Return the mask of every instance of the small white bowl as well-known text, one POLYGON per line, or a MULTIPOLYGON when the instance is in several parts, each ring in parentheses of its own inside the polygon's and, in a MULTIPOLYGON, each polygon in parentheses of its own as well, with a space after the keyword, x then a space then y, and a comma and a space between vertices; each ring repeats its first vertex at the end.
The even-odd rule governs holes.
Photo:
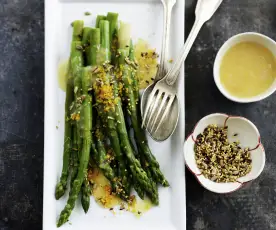
POLYGON ((210 191, 217 193, 228 193, 233 192, 239 189, 246 183, 255 179, 260 175, 263 170, 265 163, 265 153, 262 143, 261 145, 260 135, 258 130, 254 124, 247 119, 242 117, 236 116, 231 116, 224 114, 216 113, 207 116, 201 119, 196 125, 194 129, 192 134, 189 135, 185 142, 184 147, 184 156, 186 165, 190 171, 194 174, 201 185, 210 191), (228 126, 228 140, 231 142, 236 141, 240 141, 240 145, 244 148, 246 147, 250 148, 251 157, 252 161, 252 169, 250 173, 243 177, 237 179, 237 181, 233 183, 220 183, 214 182, 207 178, 202 175, 201 172, 197 166, 195 159, 195 155, 194 148, 196 141, 197 136, 204 131, 207 126, 212 124, 216 124, 219 126, 228 126), (238 134, 237 136, 233 134, 238 134))
POLYGON ((242 98, 236 97, 232 95, 225 89, 221 83, 220 78, 220 68, 222 60, 226 52, 233 46, 241 42, 254 42, 258 43, 262 45, 271 51, 275 58, 276 58, 276 42, 270 38, 264 35, 258 33, 250 32, 246 32, 248 33, 243 33, 236 35, 232 37, 223 44, 225 45, 222 46, 217 54, 215 61, 213 70, 214 78, 215 83, 222 94, 229 99, 236 102, 243 103, 247 103, 259 101, 266 98, 275 92, 276 88, 276 79, 274 82, 271 86, 271 87, 261 94, 253 97, 247 98, 242 98))

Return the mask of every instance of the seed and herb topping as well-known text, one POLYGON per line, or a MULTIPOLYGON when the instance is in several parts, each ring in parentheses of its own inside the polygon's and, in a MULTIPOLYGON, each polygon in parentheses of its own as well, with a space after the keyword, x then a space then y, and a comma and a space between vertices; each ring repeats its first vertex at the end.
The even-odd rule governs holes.
POLYGON ((195 146, 195 157, 197 165, 203 175, 207 178, 215 182, 235 182, 237 179, 246 175, 251 171, 252 167, 252 162, 250 153, 249 148, 241 148, 238 141, 231 143, 229 142, 227 137, 228 127, 219 127, 216 125, 209 125, 203 132, 197 136, 197 140, 195 146))

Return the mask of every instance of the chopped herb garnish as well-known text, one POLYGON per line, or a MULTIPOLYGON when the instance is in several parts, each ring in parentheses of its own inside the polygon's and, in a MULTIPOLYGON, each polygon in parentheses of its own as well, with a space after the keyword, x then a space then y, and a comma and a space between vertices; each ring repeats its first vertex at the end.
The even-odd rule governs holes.
POLYGON ((76 48, 78 50, 83 50, 83 47, 81 45, 77 45, 76 48))
POLYGON ((235 182, 237 179, 246 175, 251 171, 252 167, 252 162, 250 153, 249 148, 242 149, 239 145, 238 141, 230 143, 227 138, 228 127, 223 127, 221 128, 216 125, 209 125, 203 132, 197 136, 195 147, 195 159, 198 167, 203 175, 207 178, 215 182, 235 182))

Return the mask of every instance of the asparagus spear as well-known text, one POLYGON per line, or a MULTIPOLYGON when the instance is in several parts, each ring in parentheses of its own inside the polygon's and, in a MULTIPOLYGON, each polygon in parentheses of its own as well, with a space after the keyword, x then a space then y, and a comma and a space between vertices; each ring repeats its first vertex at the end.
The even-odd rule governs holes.
MULTIPOLYGON (((133 185, 134 189, 137 193, 139 197, 143 200, 145 196, 145 191, 144 193, 143 187, 140 186, 139 182, 134 179, 133 180, 133 185)), ((134 166, 132 165, 130 165, 130 167, 131 171, 135 174, 134 177, 135 178, 139 175, 136 175, 134 166)))
MULTIPOLYGON (((132 66, 131 71, 131 75, 132 87, 134 95, 134 97, 137 109, 140 108, 139 103, 139 88, 138 79, 136 73, 136 64, 135 60, 134 51, 133 41, 131 40, 130 39, 129 55, 129 59, 130 61, 135 67, 132 66)), ((138 115, 139 113, 141 111, 138 111, 138 115)))
MULTIPOLYGON (((133 179, 133 186, 138 195, 141 199, 144 199, 144 195, 145 195, 143 188, 141 187, 139 183, 136 179, 136 175, 133 179)), ((132 143, 131 138, 129 134, 129 141, 131 145, 133 152, 135 153, 135 148, 133 142, 132 143)), ((130 166, 132 172, 135 172, 134 168, 132 167, 134 166, 130 166)), ((138 157, 139 154, 135 154, 136 156, 137 159, 139 159, 139 155, 138 157)), ((130 130, 130 127, 128 127, 128 130, 130 130)))
MULTIPOLYGON (((98 47, 94 46, 96 45, 91 46, 90 44, 94 44, 95 34, 95 30, 93 33, 92 31, 93 29, 88 27, 84 27, 83 32, 82 46, 85 51, 86 58, 85 59, 85 65, 91 65, 95 64, 95 60, 97 59, 97 53, 98 47)), ((88 181, 85 181, 82 187, 82 198, 81 200, 84 211, 87 212, 89 207, 90 201, 90 199, 91 189, 88 181)), ((95 146, 94 145, 92 142, 93 146, 95 146)), ((93 142, 93 138, 92 141, 93 142)))
MULTIPOLYGON (((120 137, 121 145, 125 148, 123 148, 130 165, 132 165, 135 167, 131 167, 133 175, 141 186, 143 186, 146 191, 150 196, 151 197, 154 204, 158 204, 158 192, 156 195, 156 191, 154 191, 153 187, 146 173, 142 168, 140 163, 135 157, 129 141, 122 110, 121 101, 120 99, 117 100, 116 109, 116 120, 118 121, 117 128, 120 137)), ((119 72, 122 76, 123 82, 130 81, 130 70, 129 66, 125 64, 125 59, 128 55, 128 53, 127 49, 120 49, 118 50, 119 56, 119 62, 120 68, 119 72)), ((132 91, 132 87, 129 87, 128 90, 132 91)), ((116 92, 116 84, 114 84, 114 88, 116 92)), ((117 94, 119 93, 115 93, 115 96, 117 94)))
POLYGON ((110 21, 109 22, 109 26, 110 34, 109 32, 110 38, 111 56, 111 62, 114 66, 115 65, 116 59, 116 55, 118 47, 118 14, 116 13, 109 12, 107 15, 106 20, 110 21))
MULTIPOLYGON (((83 50, 83 45, 82 47, 83 42, 78 41, 76 42, 72 42, 71 52, 72 54, 71 63, 73 76, 74 78, 74 83, 75 105, 75 113, 73 117, 75 119, 77 131, 75 136, 74 137, 76 140, 79 151, 81 149, 82 139, 83 134, 82 133, 82 126, 81 122, 86 118, 82 118, 83 114, 81 114, 81 110, 83 106, 82 101, 83 96, 81 91, 82 89, 82 68, 84 64, 83 50)), ((82 206, 85 212, 85 214, 88 210, 90 203, 90 190, 91 190, 88 182, 85 182, 82 186, 81 200, 82 206)), ((85 36, 88 37, 87 32, 85 33, 87 34, 83 34, 83 41, 85 36)), ((77 166, 76 166, 74 170, 74 172, 76 175, 77 166)), ((72 178, 73 182, 75 178, 75 175, 72 178)), ((86 80, 90 83, 89 79, 86 80)), ((85 28, 84 31, 87 31, 85 28)))
POLYGON ((89 209, 90 205, 90 203, 91 189, 90 184, 87 177, 87 169, 86 171, 86 175, 85 175, 81 190, 82 190, 81 202, 84 212, 87 213, 89 209))
POLYGON ((91 145, 92 115, 92 108, 91 104, 92 100, 88 92, 91 76, 91 69, 92 68, 88 67, 83 68, 82 85, 83 92, 84 98, 82 106, 81 115, 83 118, 83 137, 82 148, 80 154, 80 162, 77 176, 73 183, 73 185, 68 198, 67 204, 61 213, 57 226, 59 227, 65 223, 66 223, 74 207, 82 186, 85 176, 86 176, 89 159, 91 145))
MULTIPOLYGON (((70 117, 71 113, 70 109, 69 109, 74 99, 74 80, 72 77, 67 80, 66 94, 65 109, 65 124, 64 141, 63 162, 62 173, 60 178, 60 182, 57 184, 55 194, 56 199, 58 199, 63 196, 66 190, 67 185, 67 181, 69 173, 69 166, 70 156, 72 141, 72 126, 70 122, 70 117)), ((77 20, 72 23, 73 29, 72 41, 80 41, 82 36, 83 26, 83 21, 77 20)), ((69 66, 69 71, 73 72, 74 68, 74 65, 73 67, 71 61, 70 61, 69 66)), ((74 54, 71 50, 71 55, 70 60, 71 60, 74 55, 74 54)))
MULTIPOLYGON (((136 149, 134 144, 135 142, 135 140, 132 140, 130 132, 131 132, 132 128, 127 115, 128 115, 128 113, 126 109, 126 107, 124 104, 123 111, 125 118, 126 127, 128 131, 129 141, 132 149, 134 153, 136 158, 140 161, 139 156, 135 150, 136 149)), ((134 189, 137 193, 140 198, 143 199, 144 199, 145 192, 143 188, 144 187, 141 187, 139 183, 136 179, 136 177, 133 177, 132 179, 134 189)), ((130 167, 131 171, 133 171, 133 167, 132 166, 130 167)))
MULTIPOLYGON (((90 39, 92 28, 88 27, 84 27, 83 31, 82 46, 82 47, 84 51, 84 65, 86 66, 91 65, 92 60, 90 49, 91 51, 90 44, 90 39)), ((81 202, 84 212, 87 213, 89 209, 90 205, 90 203, 91 189, 90 184, 87 178, 87 171, 86 169, 86 174, 84 180, 81 190, 81 202)), ((87 87, 89 86, 90 80, 91 79, 87 79, 87 87)))
MULTIPOLYGON (((109 12, 107 15, 106 20, 109 21, 109 31, 110 43, 111 55, 111 59, 110 61, 113 66, 115 66, 117 58, 116 58, 118 46, 118 14, 116 13, 109 12)), ((128 194, 130 194, 130 185, 128 185, 126 189, 128 194)), ((126 181, 125 185, 127 183, 126 181)))
POLYGON ((81 41, 82 39, 83 30, 84 22, 81 20, 77 20, 72 23, 73 28, 73 32, 72 41, 81 41))
MULTIPOLYGON (((111 60, 109 57, 109 61, 114 67, 116 64, 116 62, 117 58, 116 58, 118 46, 118 14, 116 13, 109 12, 107 15, 106 19, 109 23, 109 44, 110 42, 109 48, 111 52, 111 60)), ((127 193, 130 194, 130 182, 125 179, 124 186, 127 193)), ((105 34, 107 31, 107 24, 105 27, 105 34)), ((110 81, 111 77, 107 80, 110 81)), ((126 168, 125 171, 127 174, 126 168)), ((110 74, 111 73, 107 74, 110 75, 110 74)))
MULTIPOLYGON (((73 88, 74 96, 74 110, 73 117, 71 113, 72 120, 76 121, 78 135, 77 136, 79 139, 81 136, 81 131, 79 122, 80 120, 81 96, 81 88, 82 90, 81 84, 82 72, 82 68, 84 64, 82 46, 82 42, 80 41, 73 41, 71 45, 71 56, 70 60, 73 78, 74 80, 74 90, 73 88)), ((80 140, 78 140, 78 145, 80 148, 80 140)))
MULTIPOLYGON (((147 174, 152 184, 153 188, 154 192, 155 190, 154 194, 158 194, 158 190, 157 183, 155 182, 153 177, 151 171, 150 165, 146 161, 143 154, 142 154, 140 149, 138 146, 138 153, 140 157, 140 161, 143 168, 147 174)), ((149 195, 151 199, 158 199, 158 196, 151 196, 151 194, 147 194, 149 195)))
MULTIPOLYGON (((71 56, 70 61, 74 83, 74 90, 73 88, 74 96, 74 110, 72 114, 71 113, 71 117, 75 122, 77 133, 74 137, 77 140, 73 140, 77 142, 78 150, 80 150, 81 146, 81 130, 80 121, 81 93, 81 84, 82 72, 82 68, 84 64, 83 54, 82 47, 82 42, 80 41, 72 41, 71 48, 71 56)), ((74 26, 75 24, 80 21, 75 21, 74 26)))
POLYGON ((65 113, 65 123, 64 140, 63 161, 62 174, 61 172, 60 182, 57 184, 55 192, 55 196, 57 200, 64 195, 67 185, 67 181, 69 173, 69 166, 71 146, 72 136, 72 126, 70 122, 70 113, 69 108, 71 104, 73 101, 73 86, 72 79, 68 79, 67 83, 66 92, 65 113))
POLYGON ((102 20, 106 20, 106 16, 104 15, 98 15, 96 19, 96 28, 99 28, 100 22, 102 20))
POLYGON ((91 61, 90 65, 95 66, 98 64, 97 61, 98 53, 100 45, 100 29, 98 28, 92 28, 90 34, 90 53, 91 61))
MULTIPOLYGON (((92 47, 91 48, 90 43, 93 39, 92 35, 94 35, 92 32, 93 29, 89 27, 85 27, 83 31, 82 48, 84 49, 85 53, 85 58, 84 56, 85 61, 85 65, 87 66, 92 64, 92 54, 91 50, 92 50, 96 47, 92 47)), ((81 202, 84 212, 87 213, 90 205, 90 203, 91 189, 90 184, 87 178, 87 168, 86 171, 83 184, 81 188, 81 202)), ((95 154, 95 143, 93 142, 93 138, 91 138, 91 145, 92 153, 95 154)), ((91 82, 91 74, 89 79, 89 76, 87 79, 87 88, 91 82)), ((92 97, 91 100, 91 110, 92 112, 92 97)), ((91 126, 92 128, 92 124, 91 122, 91 126)), ((93 121, 94 120, 90 121, 93 122, 93 121)))
POLYGON ((91 29, 93 28, 88 27, 84 27, 83 29, 82 46, 83 49, 85 54, 84 58, 84 62, 85 66, 89 65, 91 62, 91 58, 90 54, 91 56, 90 49, 90 39, 91 29))
POLYGON ((127 171, 124 158, 122 152, 121 153, 120 141, 116 130, 115 117, 113 110, 114 106, 112 102, 114 100, 114 96, 112 90, 109 79, 109 73, 106 73, 101 65, 105 64, 106 68, 108 68, 106 62, 110 61, 109 49, 110 45, 109 38, 109 22, 103 20, 99 23, 100 28, 100 32, 96 28, 94 34, 97 35, 91 45, 96 46, 101 45, 101 50, 98 54, 99 58, 98 58, 93 61, 97 61, 98 66, 95 68, 95 72, 98 72, 97 77, 99 82, 95 82, 93 86, 95 93, 96 100, 98 107, 98 113, 106 127, 112 147, 115 153, 118 164, 118 176, 122 181, 123 186, 125 191, 128 193, 130 187, 128 181, 127 175, 127 171), (102 58, 104 57, 104 62, 102 62, 102 58), (99 38, 101 33, 101 39, 99 38))
POLYGON ((78 134, 76 125, 74 125, 73 128, 73 139, 72 143, 71 160, 71 187, 77 175, 79 163, 79 156, 78 145, 78 141, 77 143, 78 138, 76 137, 78 134))
MULTIPOLYGON (((135 138, 137 142, 142 154, 144 155, 148 162, 150 166, 151 172, 152 170, 152 175, 156 182, 161 184, 165 187, 168 187, 169 185, 168 181, 165 178, 160 169, 159 164, 153 154, 152 154, 147 142, 147 139, 144 132, 141 127, 141 119, 139 105, 139 93, 137 83, 137 79, 135 75, 135 71, 132 66, 131 79, 127 78, 123 78, 124 85, 127 90, 125 92, 128 103, 128 107, 135 135, 135 138), (133 83, 135 88, 132 90, 131 89, 133 83), (133 81, 132 85, 128 82, 133 81)), ((130 51, 129 60, 131 65, 135 67, 134 50, 132 42, 130 44, 130 51)))
POLYGON ((127 201, 129 197, 128 196, 123 189, 122 184, 119 178, 117 178, 113 170, 110 166, 108 156, 105 149, 103 141, 104 136, 101 130, 102 125, 99 119, 97 120, 96 131, 95 133, 97 150, 94 154, 94 158, 98 166, 102 171, 105 177, 110 181, 112 189, 119 197, 126 201, 127 201))

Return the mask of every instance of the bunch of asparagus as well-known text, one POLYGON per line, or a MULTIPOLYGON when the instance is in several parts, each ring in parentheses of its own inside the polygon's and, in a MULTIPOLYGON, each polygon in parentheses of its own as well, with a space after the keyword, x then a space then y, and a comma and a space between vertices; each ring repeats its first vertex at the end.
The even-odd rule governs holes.
POLYGON ((58 227, 67 222, 80 194, 83 208, 85 213, 89 210, 91 189, 87 177, 88 163, 92 159, 110 182, 112 189, 112 193, 125 201, 129 201, 131 188, 133 186, 139 196, 143 199, 146 193, 154 205, 159 205, 157 185, 170 186, 161 172, 157 161, 151 152, 144 132, 141 128, 141 120, 139 108, 139 91, 136 73, 138 66, 134 57, 134 47, 131 40, 129 25, 121 22, 119 30, 118 13, 108 13, 107 16, 99 15, 96 21, 96 28, 84 27, 83 21, 77 20, 72 23, 73 29, 69 67, 70 77, 67 82, 65 110, 65 124, 63 166, 60 181, 57 185, 55 195, 57 200, 64 195, 67 187, 67 182, 70 174, 70 191, 67 203, 60 215, 57 225, 58 227), (108 160, 107 145, 115 153, 115 163, 108 160), (130 135, 131 127, 134 132, 134 139, 130 135))

